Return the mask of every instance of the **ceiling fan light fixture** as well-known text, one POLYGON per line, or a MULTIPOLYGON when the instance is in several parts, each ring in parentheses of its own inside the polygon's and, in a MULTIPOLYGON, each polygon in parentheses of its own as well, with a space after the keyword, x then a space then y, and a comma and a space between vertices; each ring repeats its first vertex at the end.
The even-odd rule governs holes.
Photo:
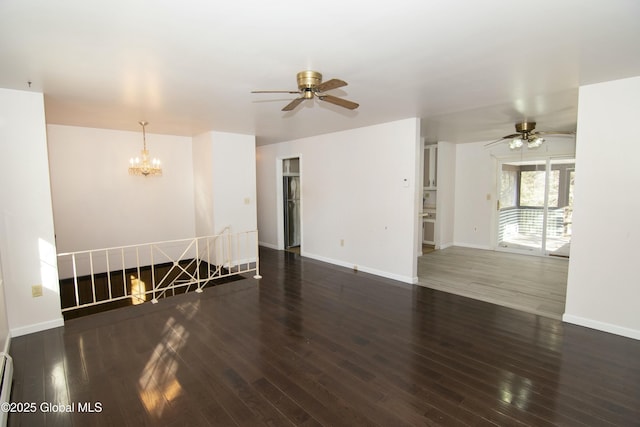
POLYGON ((302 97, 305 99, 311 99, 314 97, 314 93, 313 89, 309 88, 305 88, 302 92, 302 97))
POLYGON ((533 148, 537 148, 541 146, 545 141, 545 139, 541 137, 536 137, 536 138, 530 141, 529 141, 527 146, 529 149, 533 148))
POLYGON ((499 139, 485 144, 485 147, 491 147, 503 142, 508 143, 509 148, 512 150, 519 149, 526 145, 528 149, 536 149, 545 143, 545 139, 542 135, 573 136, 577 133, 574 131, 536 131, 535 128, 536 122, 521 122, 515 124, 516 132, 515 134, 506 135, 499 139))
POLYGON ((514 138, 509 144, 509 148, 513 150, 513 149, 517 149, 522 147, 524 143, 523 139, 519 138, 514 138))

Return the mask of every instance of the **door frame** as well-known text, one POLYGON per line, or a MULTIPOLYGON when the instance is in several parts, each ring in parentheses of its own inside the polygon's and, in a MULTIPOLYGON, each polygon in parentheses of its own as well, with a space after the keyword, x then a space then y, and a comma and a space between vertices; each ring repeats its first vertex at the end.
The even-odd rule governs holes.
POLYGON ((300 178, 300 251, 301 255, 303 254, 304 242, 304 220, 303 169, 303 154, 296 154, 280 156, 276 157, 276 178, 276 216, 277 250, 285 250, 284 227, 284 182, 283 161, 287 159, 299 158, 300 178))

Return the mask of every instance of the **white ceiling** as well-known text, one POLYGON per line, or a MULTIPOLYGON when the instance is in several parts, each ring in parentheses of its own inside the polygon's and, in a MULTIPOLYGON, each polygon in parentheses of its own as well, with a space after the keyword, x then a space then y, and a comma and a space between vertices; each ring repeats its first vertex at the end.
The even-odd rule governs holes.
POLYGON ((640 75, 640 0, 540 0, 532 1, 496 0, 402 0, 309 2, 298 0, 247 1, 169 0, 113 0, 102 2, 79 0, 0 0, 0 87, 44 92, 47 123, 139 131, 138 120, 147 120, 149 133, 192 135, 211 130, 257 135, 259 145, 412 117, 422 117, 423 133, 429 140, 464 142, 494 139, 514 131, 514 123, 522 119, 537 120, 537 130, 576 130, 577 88, 581 85, 640 75), (291 113, 279 111, 296 95, 249 93, 256 89, 297 90, 295 74, 308 68, 322 72, 325 80, 339 77, 350 84, 331 93, 361 103, 354 112, 316 100, 306 101, 291 113))

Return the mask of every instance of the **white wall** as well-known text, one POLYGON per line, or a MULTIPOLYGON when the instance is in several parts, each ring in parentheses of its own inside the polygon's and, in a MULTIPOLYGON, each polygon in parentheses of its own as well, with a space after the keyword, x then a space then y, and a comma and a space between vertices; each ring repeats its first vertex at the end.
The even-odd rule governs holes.
POLYGON ((640 154, 640 142, 636 125, 640 116, 640 77, 580 87, 578 112, 576 179, 573 222, 573 233, 565 315, 565 321, 630 337, 640 340, 640 282, 638 268, 638 243, 640 239, 640 199, 636 194, 640 184, 640 172, 636 164, 640 154))
POLYGON ((258 223, 262 243, 272 247, 279 247, 278 186, 283 185, 277 171, 282 158, 301 157, 302 255, 350 267, 356 265, 361 270, 411 283, 416 280, 416 241, 418 234, 419 189, 416 185, 419 149, 419 119, 408 119, 395 122, 258 147, 257 151, 258 223))
POLYGON ((438 143, 438 159, 437 182, 438 187, 437 218, 437 224, 439 231, 439 241, 438 248, 445 248, 453 245, 454 239, 455 190, 456 154, 456 145, 452 143, 442 141, 438 143))
POLYGON ((49 175, 43 95, 38 93, 0 89, 0 183, 0 248, 8 321, 12 337, 61 325, 63 321, 60 310, 58 279, 49 175), (42 283, 44 293, 42 297, 32 298, 31 287, 42 283))
MULTIPOLYGON (((142 132, 133 132, 55 125, 49 125, 47 129, 56 238, 59 252, 67 252, 195 237, 194 191, 191 138, 185 137, 147 133, 147 146, 152 157, 157 157, 162 161, 163 173, 161 177, 130 176, 127 171, 129 158, 139 155, 142 145, 142 132)), ((151 123, 146 130, 152 129, 151 123)))
POLYGON ((0 252, 0 351, 8 352, 10 346, 10 342, 9 323, 8 323, 4 283, 2 271, 2 257, 0 252))
MULTIPOLYGON (((283 210, 278 206, 280 202, 277 197, 278 191, 277 187, 282 185, 280 182, 282 178, 278 176, 277 169, 281 170, 281 164, 279 168, 275 164, 284 153, 293 153, 295 149, 294 145, 290 143, 283 143, 264 146, 260 146, 256 148, 256 169, 257 223, 259 234, 260 245, 276 249, 283 249, 278 244, 279 235, 278 212, 283 210)), ((280 198, 282 193, 280 189, 280 198)))
POLYGON ((208 132, 194 137, 193 161, 194 165, 194 185, 196 209, 196 228, 198 236, 213 235, 221 233, 225 227, 229 226, 232 233, 256 230, 257 226, 256 209, 256 161, 255 136, 218 132, 208 132))
POLYGON ((492 158, 489 150, 485 149, 483 142, 456 145, 455 163, 455 187, 454 196, 455 202, 453 235, 454 245, 485 249, 491 249, 492 211, 495 202, 486 198, 487 194, 496 194, 494 181, 495 171, 495 162, 492 158))
POLYGON ((212 149, 213 151, 211 131, 194 137, 192 144, 193 160, 194 186, 195 231, 197 236, 208 236, 217 234, 214 222, 213 203, 213 170, 211 166, 211 162, 213 158, 212 149))
POLYGON ((213 180, 213 212, 217 232, 223 227, 230 226, 232 233, 256 230, 257 226, 256 187, 256 157, 255 136, 217 132, 211 132, 213 146, 211 163, 213 180))

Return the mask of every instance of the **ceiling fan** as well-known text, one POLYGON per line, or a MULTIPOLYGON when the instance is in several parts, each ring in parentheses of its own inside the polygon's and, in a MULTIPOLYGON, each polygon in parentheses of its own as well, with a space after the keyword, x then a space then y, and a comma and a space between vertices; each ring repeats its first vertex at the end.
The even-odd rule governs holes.
POLYGON ((298 94, 302 96, 295 99, 285 106, 281 111, 290 111, 296 108, 300 103, 306 99, 312 99, 316 96, 319 100, 324 101, 352 110, 358 108, 360 104, 341 98, 324 93, 330 90, 342 87, 348 85, 345 81, 338 79, 332 79, 322 83, 322 74, 316 71, 312 71, 308 70, 297 73, 297 82, 299 90, 295 91, 267 90, 253 91, 250 93, 283 93, 298 94))
POLYGON ((504 141, 509 140, 509 149, 518 149, 522 147, 526 144, 527 148, 537 148, 545 142, 544 135, 551 135, 566 136, 575 135, 575 131, 535 131, 536 122, 525 122, 515 123, 516 133, 504 136, 497 140, 486 144, 485 147, 491 147, 504 141))

